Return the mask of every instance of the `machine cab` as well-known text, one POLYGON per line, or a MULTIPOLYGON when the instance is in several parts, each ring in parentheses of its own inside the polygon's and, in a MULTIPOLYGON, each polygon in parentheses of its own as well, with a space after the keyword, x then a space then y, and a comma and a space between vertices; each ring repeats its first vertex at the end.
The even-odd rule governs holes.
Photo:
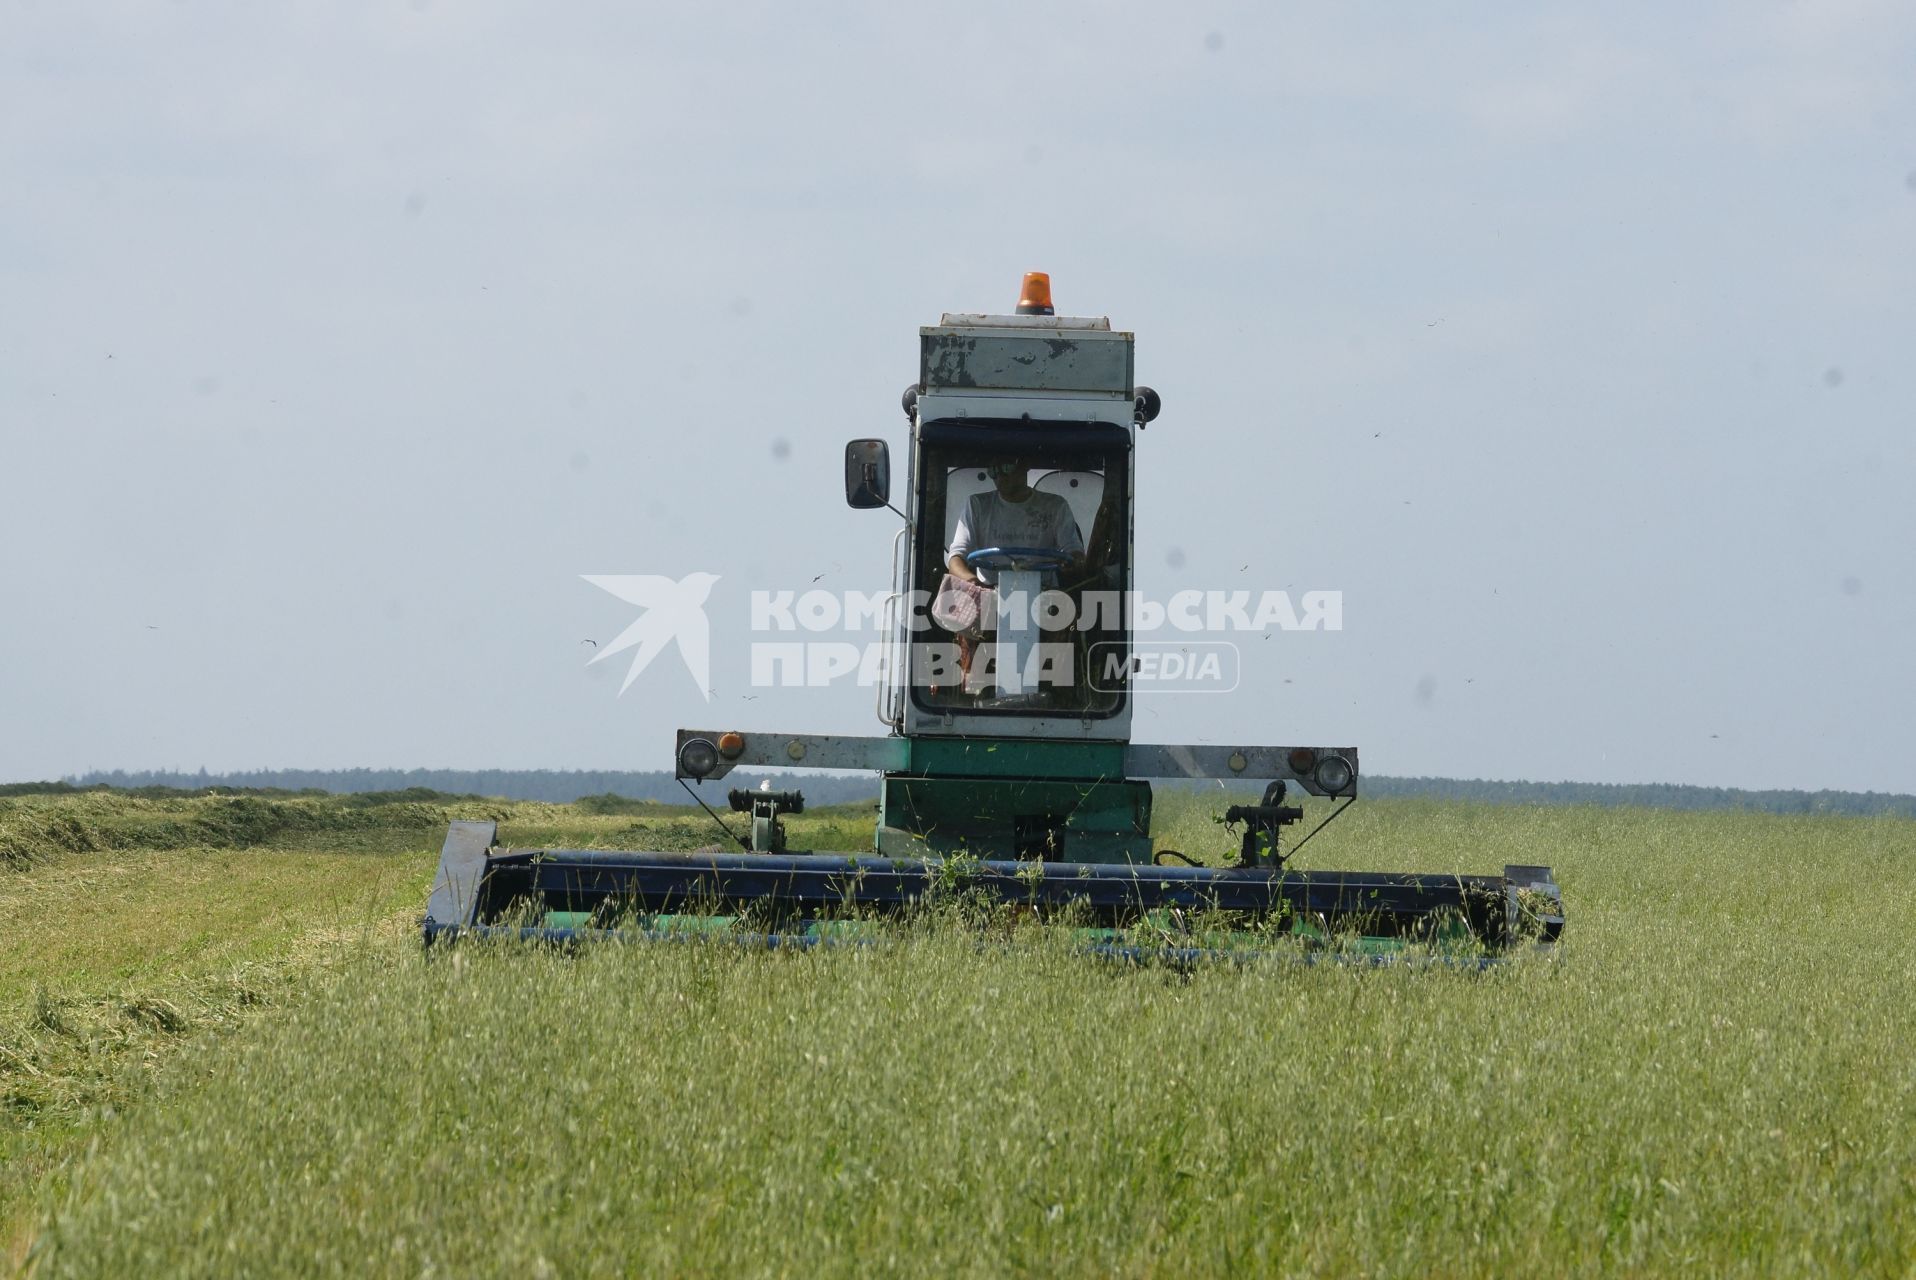
MULTIPOLYGON (((911 735, 1129 740, 1129 640, 1125 609, 1132 583, 1132 453, 1135 429, 1157 397, 1133 384, 1133 335, 1112 330, 1108 321, 1050 315, 1047 279, 1034 276, 1015 315, 951 315, 921 330, 920 381, 905 393, 911 428, 908 522, 894 566, 896 600, 880 714, 896 730, 911 735)), ((890 483, 872 464, 871 441, 848 448, 847 495, 854 505, 883 505, 890 483)))

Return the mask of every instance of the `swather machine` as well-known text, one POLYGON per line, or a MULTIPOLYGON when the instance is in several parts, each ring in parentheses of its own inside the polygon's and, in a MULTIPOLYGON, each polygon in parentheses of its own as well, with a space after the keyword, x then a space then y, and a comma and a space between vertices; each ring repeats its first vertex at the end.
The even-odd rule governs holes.
MULTIPOLYGON (((751 820, 739 852, 687 853, 498 849, 493 823, 453 823, 424 920, 425 939, 503 933, 566 941, 618 934, 718 933, 780 947, 863 934, 857 922, 907 911, 960 881, 968 894, 1041 918, 1067 914, 1093 948, 1126 955, 1244 950, 1283 934, 1303 948, 1376 955, 1426 943, 1490 956, 1524 942, 1554 943, 1562 928, 1561 895, 1547 867, 1507 865, 1500 876, 1294 871, 1281 838, 1306 815, 1288 789, 1332 803, 1310 836, 1357 798, 1357 750, 1313 745, 1151 745, 1131 742, 1136 672, 1145 655, 1132 637, 1134 463, 1140 431, 1158 415, 1159 396, 1134 381, 1134 337, 1099 320, 1054 315, 1047 276, 1031 274, 1015 315, 949 314, 922 330, 919 379, 903 397, 910 430, 904 522, 895 539, 884 678, 876 691, 884 736, 859 737, 713 729, 679 730, 674 761, 681 782, 718 781, 740 765, 877 771, 882 781, 874 846, 866 852, 788 852, 781 820, 804 805, 800 793, 732 791, 731 807, 751 820), (1231 806, 1223 816, 1244 829, 1233 865, 1211 866, 1152 849, 1150 779, 1209 779, 1264 785, 1259 801, 1231 806)), ((888 445, 866 438, 846 447, 846 498, 853 508, 892 509, 888 445)))

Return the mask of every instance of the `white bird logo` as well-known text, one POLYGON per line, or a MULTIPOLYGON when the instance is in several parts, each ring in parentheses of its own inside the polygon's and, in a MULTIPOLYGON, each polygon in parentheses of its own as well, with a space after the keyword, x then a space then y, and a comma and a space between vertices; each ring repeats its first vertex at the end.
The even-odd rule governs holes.
POLYGON ((697 571, 677 581, 660 575, 580 575, 584 580, 645 611, 588 661, 589 666, 637 644, 638 648, 618 693, 622 695, 665 646, 676 641, 681 656, 705 700, 709 701, 709 624, 702 607, 720 576, 697 571))

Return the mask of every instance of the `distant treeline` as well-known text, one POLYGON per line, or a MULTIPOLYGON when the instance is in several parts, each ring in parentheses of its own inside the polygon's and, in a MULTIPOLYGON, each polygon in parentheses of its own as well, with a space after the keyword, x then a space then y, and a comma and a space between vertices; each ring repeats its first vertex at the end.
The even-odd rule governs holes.
MULTIPOLYGON (((556 802, 608 795, 670 803, 691 803, 680 785, 668 773, 625 771, 354 769, 350 770, 273 770, 223 773, 162 771, 89 773, 64 780, 72 787, 313 790, 338 793, 416 791, 556 802)), ((1365 796, 1421 796, 1499 804, 1640 807, 1686 810, 1739 810, 1789 814, 1916 817, 1916 796, 1904 794, 1774 790, 1758 791, 1678 785, 1523 782, 1365 776, 1361 789, 1365 796)), ((719 783, 698 789, 708 804, 721 805, 725 791, 736 787, 755 788, 768 776, 774 787, 802 789, 811 804, 826 805, 876 800, 878 786, 872 777, 734 773, 719 783)))
MULTIPOLYGON (((350 793, 421 791, 452 795, 567 803, 589 796, 613 795, 628 799, 690 805, 693 801, 670 773, 660 771, 365 769, 339 770, 262 770, 221 773, 164 771, 97 771, 64 779, 73 787, 105 786, 120 789, 164 788, 190 790, 221 788, 350 793)), ((735 771, 717 782, 694 789, 708 804, 722 808, 729 789, 755 789, 769 776, 775 789, 801 789, 809 804, 830 805, 877 799, 877 782, 870 776, 782 775, 735 771)))
POLYGON ((1406 778, 1366 776, 1361 789, 1368 796, 1422 796, 1500 804, 1658 808, 1680 810, 1737 810, 1785 814, 1821 814, 1916 817, 1916 796, 1896 793, 1736 789, 1668 784, 1614 784, 1470 780, 1417 777, 1406 778))

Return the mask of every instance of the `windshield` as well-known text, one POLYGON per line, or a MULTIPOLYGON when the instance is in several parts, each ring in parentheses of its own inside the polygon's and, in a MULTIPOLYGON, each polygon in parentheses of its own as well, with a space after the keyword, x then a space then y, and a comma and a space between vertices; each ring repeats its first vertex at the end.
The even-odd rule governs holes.
POLYGON ((931 602, 913 639, 912 694, 923 706, 947 710, 1104 716, 1122 706, 1122 690, 1106 680, 1099 689, 1087 678, 1094 643, 1102 659, 1123 636, 1117 615, 1126 579, 1125 450, 1118 446, 1061 448, 1054 442, 1027 443, 1032 433, 989 432, 974 443, 962 440, 925 445, 921 466, 920 527, 913 578, 931 602))

